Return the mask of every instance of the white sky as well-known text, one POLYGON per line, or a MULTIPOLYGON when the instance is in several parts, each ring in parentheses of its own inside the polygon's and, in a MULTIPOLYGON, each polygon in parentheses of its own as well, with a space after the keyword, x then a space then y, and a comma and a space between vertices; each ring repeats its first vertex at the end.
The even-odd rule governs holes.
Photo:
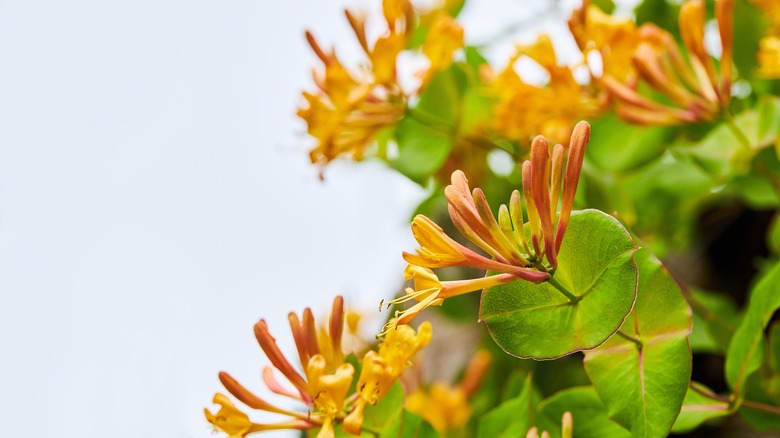
MULTIPOLYGON (((220 386, 215 373, 225 369, 252 388, 260 388, 259 373, 265 362, 252 334, 252 323, 264 316, 281 342, 289 343, 286 313, 308 305, 323 309, 336 293, 345 295, 349 302, 373 310, 381 297, 390 297, 402 283, 401 251, 415 248, 408 226, 409 214, 425 192, 379 163, 335 163, 321 184, 306 155, 310 144, 294 115, 300 89, 311 86, 309 73, 316 61, 304 43, 303 28, 312 28, 325 45, 335 43, 347 59, 358 54, 341 11, 345 3, 377 6, 377 2, 234 0, 139 0, 122 2, 99 0, 0 0, 0 298, 0 418, 4 419, 0 435, 18 437, 206 438, 213 435, 201 412, 220 386)), ((462 16, 470 41, 484 41, 528 14, 529 0, 475 1, 462 16)), ((542 28, 554 33, 566 46, 565 27, 543 20, 519 31, 525 41, 542 28)), ((506 42, 491 53, 499 60, 512 49, 506 42)))

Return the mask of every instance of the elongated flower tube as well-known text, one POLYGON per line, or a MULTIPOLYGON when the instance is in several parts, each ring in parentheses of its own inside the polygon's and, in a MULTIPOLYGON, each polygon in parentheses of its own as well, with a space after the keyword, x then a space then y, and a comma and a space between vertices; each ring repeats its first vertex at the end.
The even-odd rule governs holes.
POLYGON ((582 120, 573 128, 568 150, 560 144, 550 150, 547 140, 539 135, 532 142, 531 159, 522 164, 522 192, 515 190, 510 198, 509 207, 501 205, 496 219, 482 190, 478 188, 471 190, 464 172, 456 171, 452 174, 452 184, 445 188, 450 218, 457 229, 468 240, 488 255, 483 255, 455 241, 430 219, 422 215, 416 216, 412 223, 412 232, 419 246, 415 254, 403 252, 403 257, 409 263, 404 274, 406 279, 412 281, 414 287, 405 289, 406 295, 389 302, 387 307, 416 300, 415 305, 396 313, 395 317, 385 328, 385 332, 392 331, 395 325, 408 323, 427 307, 441 305, 444 299, 518 280, 541 282, 547 280, 558 265, 557 255, 560 250, 570 218, 584 157, 590 134, 590 126, 582 120), (457 281, 441 281, 431 269, 464 266, 492 271, 484 277, 457 281), (528 217, 527 231, 523 215, 523 199, 528 217))
MULTIPOLYGON (((254 327, 256 339, 273 366, 263 368, 262 379, 268 389, 273 393, 296 400, 306 406, 306 411, 291 410, 280 407, 258 396, 225 372, 219 372, 219 379, 228 392, 247 407, 287 417, 289 420, 268 424, 254 423, 223 394, 216 394, 214 403, 221 405, 221 409, 216 413, 205 410, 206 419, 217 429, 227 433, 232 438, 242 437, 257 432, 282 429, 297 429, 302 430, 320 428, 317 438, 329 438, 335 436, 335 426, 343 422, 351 412, 364 409, 365 403, 357 402, 361 397, 360 391, 348 394, 356 378, 354 367, 344 361, 341 343, 345 322, 344 304, 342 297, 335 297, 327 326, 318 327, 310 309, 305 309, 300 318, 296 313, 290 313, 289 321, 299 360, 297 367, 283 354, 272 337, 264 320, 260 320, 254 327), (288 382, 284 383, 275 378, 274 371, 281 373, 288 382)), ((409 339, 415 339, 415 346, 406 345, 403 353, 393 353, 395 347, 379 347, 379 352, 369 351, 363 360, 370 363, 373 357, 381 358, 382 364, 391 364, 391 371, 379 382, 365 377, 380 389, 373 393, 372 403, 376 403, 397 379, 409 360, 417 351, 425 346, 430 338, 430 325, 418 332, 418 338, 408 334, 411 328, 402 325, 390 338, 395 346, 401 341, 409 343, 409 339), (397 354, 407 355, 401 358, 407 362, 400 363, 397 354)), ((350 427, 359 429, 362 415, 350 416, 350 427)))
POLYGON ((647 125, 666 125, 710 121, 720 116, 728 107, 730 101, 733 70, 733 0, 715 0, 715 11, 722 48, 719 71, 704 46, 705 6, 703 0, 687 0, 681 7, 679 15, 679 27, 683 46, 687 54, 683 54, 671 34, 650 23, 646 23, 639 28, 639 42, 634 51, 632 59, 640 78, 669 100, 670 104, 660 103, 639 93, 634 83, 627 83, 612 74, 606 74, 598 81, 618 101, 617 114, 632 123, 647 125))

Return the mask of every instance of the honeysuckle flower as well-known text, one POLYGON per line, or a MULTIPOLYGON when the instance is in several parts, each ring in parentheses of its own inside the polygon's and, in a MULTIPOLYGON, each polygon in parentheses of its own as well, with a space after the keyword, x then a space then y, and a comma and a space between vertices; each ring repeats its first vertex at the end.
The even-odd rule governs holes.
POLYGON ((423 324, 417 333, 408 326, 401 325, 392 333, 388 333, 376 351, 370 350, 363 358, 364 367, 360 375, 362 384, 356 392, 348 394, 356 378, 353 365, 345 362, 341 345, 346 325, 348 333, 357 330, 357 319, 353 313, 344 312, 343 298, 335 297, 327 324, 318 327, 310 308, 306 308, 301 315, 290 313, 288 318, 300 365, 295 367, 281 351, 263 319, 254 325, 254 332, 260 346, 272 365, 263 369, 262 379, 267 389, 276 394, 296 400, 306 408, 305 412, 282 408, 258 396, 241 384, 226 372, 219 372, 219 379, 229 393, 249 408, 281 415, 289 420, 268 424, 254 423, 224 395, 218 393, 213 401, 223 407, 215 414, 205 409, 206 419, 217 429, 229 434, 231 438, 242 438, 251 433, 282 429, 296 429, 303 430, 320 428, 316 438, 330 438, 336 435, 335 426, 349 418, 349 424, 343 427, 345 431, 360 430, 364 405, 377 403, 398 378, 413 356, 430 341, 431 329, 429 324, 423 324), (276 380, 275 371, 281 373, 287 382, 276 380))
POLYGON ((357 384, 358 392, 358 397, 353 410, 344 420, 342 428, 347 432, 356 435, 361 433, 365 407, 369 405, 375 405, 387 392, 411 362, 412 357, 430 342, 432 335, 432 328, 429 322, 423 322, 416 331, 407 325, 396 325, 393 330, 385 332, 382 338, 377 351, 370 351, 363 357, 361 373, 357 384))
POLYGON ((511 140, 528 141, 537 133, 550 138, 557 142, 565 142, 571 134, 571 127, 576 120, 596 115, 600 110, 598 102, 589 90, 577 82, 570 67, 558 64, 554 48, 548 35, 542 35, 530 45, 518 45, 515 53, 506 66, 499 74, 487 78, 488 90, 496 96, 494 128, 504 137, 511 140), (524 81, 515 69, 515 62, 524 55, 537 63, 549 73, 549 82, 544 86, 533 85, 524 81))
POLYGON ((464 30, 456 20, 444 11, 441 11, 434 17, 425 40, 422 45, 422 51, 429 61, 429 66, 426 71, 423 80, 423 84, 427 84, 434 74, 445 69, 451 65, 453 61, 453 53, 464 47, 464 30))
POLYGON ((641 78, 670 101, 671 105, 658 102, 639 93, 633 84, 626 84, 619 78, 605 73, 599 82, 618 101, 617 114, 633 123, 645 125, 666 125, 710 121, 720 116, 729 107, 733 69, 733 0, 716 0, 715 9, 722 49, 719 72, 704 45, 705 8, 703 0, 687 0, 681 7, 679 17, 680 36, 687 54, 683 55, 671 34, 650 23, 646 23, 639 28, 640 41, 632 57, 634 65, 641 78))
POLYGON ((591 53, 598 53, 601 60, 601 71, 594 75, 597 81, 604 76, 608 76, 625 84, 635 84, 638 74, 632 60, 633 55, 641 41, 641 37, 636 25, 630 18, 616 17, 605 13, 597 6, 591 4, 586 0, 581 7, 574 11, 568 22, 570 31, 586 60, 591 53))
POLYGON ((489 255, 483 255, 462 245, 449 236, 432 220, 422 215, 416 216, 412 222, 412 232, 419 246, 415 254, 403 252, 403 257, 409 263, 404 274, 406 279, 412 281, 414 288, 406 288, 406 295, 389 302, 388 306, 402 304, 411 300, 418 301, 413 306, 397 313, 394 319, 385 327, 385 331, 392 331, 394 324, 408 323, 427 307, 442 304, 444 299, 518 280, 541 282, 547 280, 558 266, 557 255, 560 250, 570 218, 587 144, 590 136, 590 126, 585 122, 579 122, 572 132, 568 150, 558 143, 551 152, 547 141, 542 135, 534 138, 531 148, 531 159, 522 164, 523 194, 516 190, 511 195, 509 206, 501 205, 496 220, 482 189, 476 188, 472 191, 463 172, 455 171, 452 175, 451 184, 444 189, 450 217, 460 234, 489 255), (440 281, 432 269, 465 266, 492 271, 486 277, 457 281, 440 281), (528 218, 529 239, 526 232, 522 206, 524 198, 528 218))
POLYGON ((270 424, 255 423, 250 420, 247 414, 238 409, 225 394, 216 393, 212 402, 221 406, 217 413, 211 413, 208 409, 204 409, 204 411, 207 421, 212 424, 215 428, 228 434, 230 438, 242 438, 251 433, 275 430, 293 429, 304 430, 314 426, 310 423, 302 419, 294 419, 278 423, 270 424))
POLYGON ((419 415, 436 429, 439 434, 444 435, 449 431, 463 429, 471 418, 473 410, 468 400, 482 383, 492 360, 491 354, 484 350, 478 350, 468 365, 460 382, 454 385, 437 382, 426 387, 422 386, 407 394, 405 407, 408 411, 419 415))
POLYGON ((759 49, 757 56, 759 67, 757 72, 759 76, 769 79, 776 79, 780 78, 780 2, 773 0, 750 0, 752 4, 759 8, 770 21, 771 25, 759 43, 759 49))
POLYGON ((360 16, 347 10, 346 15, 360 45, 366 54, 368 61, 357 74, 350 72, 340 61, 333 50, 327 52, 321 48, 312 34, 307 31, 306 36, 312 49, 324 65, 324 72, 315 72, 314 79, 319 89, 315 92, 303 92, 306 105, 299 109, 298 115, 307 122, 307 132, 317 140, 317 145, 309 155, 314 164, 324 165, 339 156, 346 155, 357 160, 361 159, 367 145, 371 143, 382 129, 393 125, 402 117, 406 108, 406 96, 396 81, 396 59, 408 42, 410 27, 414 19, 412 7, 408 0, 385 0, 383 7, 387 29, 372 45, 366 36, 365 20, 360 16))

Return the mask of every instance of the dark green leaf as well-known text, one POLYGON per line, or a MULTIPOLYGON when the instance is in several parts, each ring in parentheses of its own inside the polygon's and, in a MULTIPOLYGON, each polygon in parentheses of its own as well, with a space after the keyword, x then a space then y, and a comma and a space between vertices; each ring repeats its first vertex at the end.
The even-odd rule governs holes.
POLYGON ((640 341, 642 346, 622 336, 614 336, 598 349, 585 352, 585 367, 595 388, 608 409, 610 418, 631 431, 633 437, 662 437, 667 435, 679 413, 687 390, 691 373, 691 353, 687 338, 692 322, 691 311, 678 286, 663 266, 649 251, 642 249, 636 253, 635 258, 639 271, 639 284, 636 303, 631 313, 621 328, 621 332, 640 341))
MULTIPOLYGON (((682 408, 678 417, 672 429, 672 433, 685 433, 695 429, 708 420, 719 417, 725 416, 730 414, 728 403, 707 397, 689 388, 684 400, 682 408)), ((713 392, 700 384, 693 382, 692 384, 697 386, 708 392, 713 392)))
POLYGON ((487 289, 483 292, 479 319, 485 321, 495 341, 509 354, 524 358, 547 359, 559 357, 577 351, 595 348, 615 332, 630 311, 636 295, 637 273, 632 256, 637 247, 622 225, 615 218, 596 210, 586 210, 573 213, 558 258, 559 266, 553 277, 579 299, 574 303, 547 281, 537 284, 521 280, 487 289))
POLYGON ((729 384, 739 398, 743 397, 746 387, 745 382, 762 364, 765 346, 764 331, 774 312, 780 307, 780 262, 778 261, 753 289, 750 294, 748 307, 744 317, 731 340, 726 358, 726 377, 729 384))
POLYGON ((553 436, 561 436, 561 420, 564 412, 571 412, 573 419, 573 426, 574 436, 578 438, 621 438, 630 436, 629 432, 608 418, 606 409, 593 387, 592 386, 570 388, 559 392, 541 402, 538 408, 537 426, 542 430, 546 430, 553 436))
POLYGON ((500 405, 487 413, 480 419, 477 432, 477 438, 512 438, 524 436, 533 423, 535 414, 534 403, 535 395, 531 375, 528 375, 522 389, 521 393, 516 397, 504 402, 500 405))
POLYGON ((603 170, 623 172, 640 166, 660 156, 670 143, 673 130, 665 127, 639 127, 626 124, 613 115, 608 115, 591 123, 591 140, 587 149, 588 159, 598 167, 603 170))

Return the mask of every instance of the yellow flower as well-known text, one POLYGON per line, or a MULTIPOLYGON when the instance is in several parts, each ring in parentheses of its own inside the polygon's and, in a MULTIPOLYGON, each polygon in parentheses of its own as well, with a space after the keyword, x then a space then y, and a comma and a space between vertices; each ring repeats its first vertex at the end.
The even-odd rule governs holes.
POLYGON ((463 428, 471 418, 472 410, 464 393, 457 388, 453 388, 436 382, 427 389, 420 388, 406 397, 406 409, 410 412, 418 414, 442 435, 450 430, 457 430, 463 428))
POLYGON ((587 57, 593 51, 600 55, 602 67, 600 76, 607 75, 616 79, 623 83, 635 83, 637 73, 631 58, 640 42, 640 36, 635 23, 629 18, 614 17, 603 12, 600 8, 585 1, 581 8, 574 11, 569 21, 569 28, 583 55, 587 57))
POLYGON ((776 36, 765 36, 760 40, 759 47, 759 51, 757 55, 759 64, 758 74, 765 78, 776 79, 780 78, 780 37, 776 36))
POLYGON ((274 424, 261 424, 252 422, 246 414, 238 409, 225 395, 218 393, 213 397, 213 402, 222 406, 216 414, 211 413, 208 409, 204 409, 206 418, 215 428, 228 434, 230 438, 242 438, 251 433, 273 430, 294 429, 303 430, 312 427, 311 423, 300 419, 297 419, 274 424))
POLYGON ((346 319, 353 320, 347 325, 350 330, 356 327, 355 317, 345 317, 343 298, 335 297, 327 326, 318 329, 311 310, 307 307, 300 317, 295 313, 290 313, 288 318, 300 362, 300 368, 294 367, 278 347, 263 319, 254 325, 255 335, 260 346, 273 367, 264 367, 261 378, 268 389, 273 393, 297 400, 306 406, 304 412, 281 408, 259 397, 242 385, 226 372, 219 372, 219 379, 228 392, 249 408, 281 415, 290 420, 271 424, 254 423, 224 395, 218 393, 213 401, 223 406, 215 415, 205 410, 207 420, 232 438, 242 438, 250 433, 281 429, 307 429, 320 428, 316 438, 330 438, 335 436, 335 426, 345 421, 349 414, 349 424, 341 426, 346 430, 361 427, 365 399, 374 405, 398 378, 414 354, 430 341, 430 324, 423 324, 417 334, 407 326, 400 326, 395 334, 388 335, 376 351, 369 351, 363 358, 364 367, 360 377, 365 384, 352 394, 348 394, 356 376, 353 365, 344 362, 344 355, 341 346, 346 319), (283 384, 275 378, 274 369, 282 374, 290 384, 283 384))
POLYGON ((409 411, 419 415, 436 429, 441 435, 445 435, 449 431, 462 429, 469 421, 472 415, 472 409, 469 403, 469 399, 480 385, 486 374, 492 359, 489 353, 484 350, 478 350, 469 363, 459 384, 453 386, 442 383, 434 383, 426 388, 422 387, 418 388, 407 395, 405 407, 409 411))
POLYGON ((429 322, 424 322, 419 326, 417 331, 406 325, 398 325, 393 330, 387 331, 381 341, 377 352, 371 350, 363 357, 361 373, 358 382, 359 396, 354 409, 344 420, 342 428, 347 432, 358 436, 361 432, 365 406, 374 405, 381 399, 409 365, 412 357, 430 342, 432 335, 432 328, 429 322))
POLYGON ((645 125, 666 125, 714 120, 729 106, 733 68, 733 0, 715 0, 715 14, 718 24, 722 49, 719 72, 704 46, 705 9, 703 0, 689 0, 682 4, 679 15, 680 36, 687 54, 683 55, 671 34, 650 23, 646 23, 639 28, 640 43, 636 47, 632 59, 639 76, 657 91, 666 96, 672 105, 657 102, 636 92, 635 84, 626 84, 618 77, 606 74, 598 82, 618 101, 617 114, 629 122, 645 125))
POLYGON ((769 18, 771 25, 766 34, 760 41, 757 55, 757 59, 759 64, 758 75, 765 78, 772 79, 776 79, 780 78, 780 2, 773 0, 750 0, 753 4, 764 12, 765 16, 769 18))
POLYGON ((412 220, 412 232, 419 246, 415 254, 403 253, 404 258, 409 264, 404 273, 406 280, 412 280, 414 287, 406 289, 406 295, 389 302, 387 307, 415 300, 416 304, 398 313, 384 329, 391 332, 395 324, 408 323, 427 307, 441 304, 444 299, 518 280, 537 282, 546 281, 558 265, 557 258, 570 218, 587 144, 590 138, 590 127, 585 121, 576 125, 570 138, 568 152, 560 143, 554 147, 551 155, 547 140, 541 136, 534 138, 531 148, 531 160, 522 164, 523 195, 517 189, 512 193, 509 206, 501 205, 496 220, 482 190, 476 187, 472 192, 462 171, 452 173, 452 184, 444 188, 451 220, 461 234, 490 256, 484 256, 458 243, 427 217, 419 215, 412 220), (466 266, 497 272, 481 278, 455 281, 440 281, 431 269, 466 266), (531 239, 527 240, 523 215, 523 197, 525 202, 531 239))
POLYGON ((572 69, 567 66, 558 65, 556 55, 551 41, 547 35, 542 35, 530 45, 519 45, 514 56, 509 61, 506 67, 495 77, 487 78, 488 89, 497 99, 494 109, 495 113, 494 128, 504 137, 511 140, 528 141, 537 133, 550 138, 557 142, 565 142, 571 133, 571 128, 576 120, 594 115, 599 112, 599 104, 589 91, 575 80, 572 69), (549 82, 544 86, 538 86, 525 83, 515 69, 514 65, 521 56, 531 58, 549 73, 549 82))
POLYGON ((303 92, 305 103, 298 111, 298 116, 306 121, 308 133, 317 140, 317 145, 309 154, 313 163, 323 166, 339 156, 347 156, 356 160, 361 159, 367 146, 374 140, 381 130, 393 125, 404 115, 407 98, 396 81, 396 59, 408 42, 410 26, 414 19, 410 2, 401 0, 386 0, 383 5, 387 30, 371 45, 367 39, 365 19, 347 10, 346 15, 358 41, 367 56, 367 65, 362 66, 361 75, 353 75, 340 61, 333 50, 329 54, 322 49, 310 32, 305 33, 309 44, 324 66, 323 73, 316 73, 314 78, 319 90, 314 92, 303 92))
POLYGON ((464 33, 463 29, 457 21, 449 15, 443 12, 437 14, 429 29, 422 47, 422 52, 428 59, 430 64, 423 79, 423 84, 427 84, 434 74, 445 69, 451 65, 453 60, 453 52, 464 47, 464 33))

